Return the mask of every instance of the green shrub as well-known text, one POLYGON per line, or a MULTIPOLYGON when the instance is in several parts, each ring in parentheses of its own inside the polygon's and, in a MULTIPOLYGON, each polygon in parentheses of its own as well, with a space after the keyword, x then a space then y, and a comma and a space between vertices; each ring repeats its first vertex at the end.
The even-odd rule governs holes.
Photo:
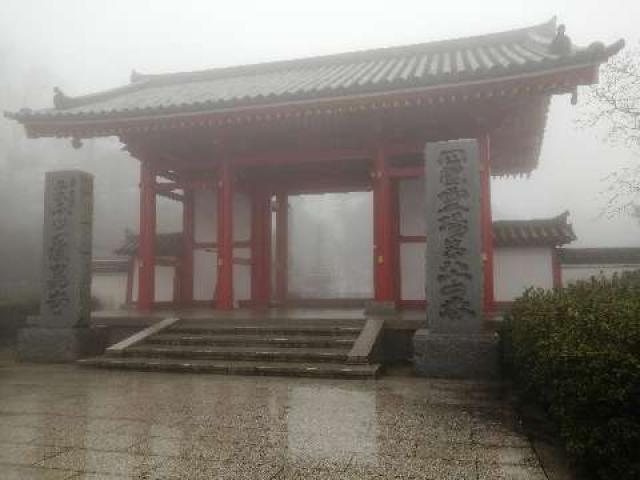
POLYGON ((609 280, 599 278, 554 290, 531 289, 515 302, 501 332, 504 366, 525 399, 538 403, 548 412, 569 452, 598 479, 640 479, 640 271, 617 276, 609 280))

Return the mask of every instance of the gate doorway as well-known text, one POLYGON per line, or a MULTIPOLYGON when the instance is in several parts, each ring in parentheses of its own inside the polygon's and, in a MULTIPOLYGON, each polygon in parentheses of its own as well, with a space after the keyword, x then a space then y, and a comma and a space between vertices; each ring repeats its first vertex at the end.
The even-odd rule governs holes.
POLYGON ((357 304, 373 298, 373 210, 372 193, 367 191, 292 195, 288 197, 288 263, 287 282, 288 286, 287 301, 292 302, 344 305, 350 303, 357 304))

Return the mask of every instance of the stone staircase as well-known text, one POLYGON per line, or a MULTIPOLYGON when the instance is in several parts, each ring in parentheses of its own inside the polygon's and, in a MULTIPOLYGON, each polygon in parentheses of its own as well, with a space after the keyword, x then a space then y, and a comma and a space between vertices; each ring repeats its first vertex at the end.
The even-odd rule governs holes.
POLYGON ((341 321, 277 320, 245 322, 222 322, 218 321, 166 319, 107 349, 103 356, 80 360, 81 365, 106 368, 216 373, 221 374, 294 376, 363 379, 377 377, 381 365, 369 362, 379 331, 376 327, 372 338, 372 327, 366 322, 341 321))

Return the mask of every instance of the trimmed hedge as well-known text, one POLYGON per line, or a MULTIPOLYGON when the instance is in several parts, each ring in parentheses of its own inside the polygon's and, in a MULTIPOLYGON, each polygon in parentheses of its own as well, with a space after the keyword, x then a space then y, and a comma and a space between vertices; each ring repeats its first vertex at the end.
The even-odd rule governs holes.
POLYGON ((504 365, 508 374, 512 377, 524 400, 537 403, 545 409, 556 426, 568 452, 597 479, 640 479, 640 271, 616 276, 612 279, 596 278, 561 289, 548 290, 530 289, 516 301, 502 328, 501 335, 504 365))

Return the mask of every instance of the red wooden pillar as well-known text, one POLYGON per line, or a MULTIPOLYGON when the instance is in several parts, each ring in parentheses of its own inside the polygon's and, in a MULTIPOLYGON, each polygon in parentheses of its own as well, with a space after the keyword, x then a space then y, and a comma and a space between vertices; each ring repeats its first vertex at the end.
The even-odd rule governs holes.
POLYGON ((217 193, 217 233, 218 255, 218 266, 216 308, 222 310, 229 310, 233 308, 233 186, 233 181, 232 168, 230 162, 226 160, 220 163, 218 172, 217 193))
POLYGON ((155 288, 155 245, 156 223, 156 193, 155 189, 156 175, 149 163, 144 161, 141 163, 140 186, 140 220, 139 254, 140 262, 138 277, 138 310, 146 312, 151 310, 154 302, 155 288))
POLYGON ((253 305, 268 306, 271 295, 271 273, 270 269, 271 261, 271 197, 270 193, 261 189, 255 189, 252 195, 252 203, 251 250, 252 265, 251 280, 251 294, 253 305))
POLYGON ((284 302, 288 294, 288 195, 283 191, 276 193, 276 272, 275 299, 279 302, 284 302))
POLYGON ((181 278, 180 283, 180 302, 187 305, 193 301, 194 237, 195 229, 194 225, 195 205, 195 193, 193 189, 185 189, 183 201, 183 223, 182 246, 181 278))
POLYGON ((481 174, 480 172, 481 204, 481 217, 482 239, 483 258, 484 268, 484 308, 486 313, 491 313, 494 308, 494 257, 492 216, 491 207, 491 178, 490 155, 490 140, 489 135, 484 135, 479 138, 481 174))
POLYGON ((394 231, 393 208, 394 204, 393 197, 393 187, 385 165, 385 151, 381 148, 375 152, 373 167, 373 174, 374 246, 374 300, 379 301, 394 301, 396 296, 395 279, 396 273, 394 269, 396 253, 394 249, 394 231))
POLYGON ((396 305, 399 305, 401 300, 401 267, 400 263, 401 259, 400 244, 400 210, 399 187, 397 179, 392 179, 391 192, 392 200, 392 204, 390 212, 392 227, 391 246, 392 244, 393 255, 394 287, 396 305))

